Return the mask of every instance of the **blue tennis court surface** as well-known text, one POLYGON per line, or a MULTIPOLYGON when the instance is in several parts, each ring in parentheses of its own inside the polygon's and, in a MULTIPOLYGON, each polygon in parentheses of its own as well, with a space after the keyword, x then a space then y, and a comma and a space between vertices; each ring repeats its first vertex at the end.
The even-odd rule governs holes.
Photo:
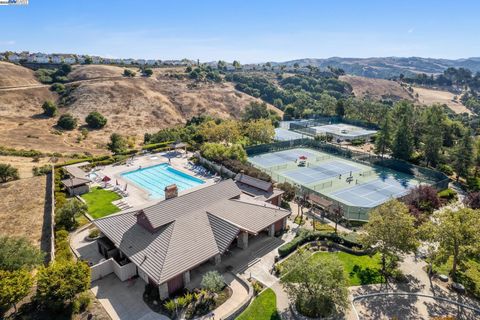
POLYGON ((311 165, 308 167, 299 167, 299 168, 283 172, 281 173, 285 176, 302 184, 307 185, 327 179, 338 177, 341 175, 347 177, 350 173, 350 172, 354 173, 362 170, 361 169, 344 162, 336 160, 332 160, 318 165, 311 165))
POLYGON ((307 151, 300 149, 291 149, 287 150, 255 156, 249 159, 249 161, 262 167, 266 168, 283 164, 290 162, 292 163, 296 160, 301 156, 305 156, 308 158, 314 159, 315 155, 307 151))
POLYGON ((396 198, 408 193, 410 189, 414 188, 416 185, 406 179, 402 180, 398 180, 388 176, 387 178, 374 180, 332 193, 331 195, 341 200, 354 206, 363 207, 374 207, 386 201, 391 198, 396 198))

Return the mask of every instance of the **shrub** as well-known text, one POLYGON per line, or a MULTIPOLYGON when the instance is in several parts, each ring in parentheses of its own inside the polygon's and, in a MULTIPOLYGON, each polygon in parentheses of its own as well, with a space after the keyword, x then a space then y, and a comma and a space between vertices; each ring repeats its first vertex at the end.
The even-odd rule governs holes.
POLYGON ((473 209, 480 209, 480 192, 471 192, 467 194, 468 195, 464 198, 464 202, 465 206, 466 206, 473 209))
POLYGON ((65 230, 60 230, 55 233, 55 259, 58 261, 65 261, 72 260, 73 256, 72 252, 70 248, 68 237, 68 232, 65 230))
POLYGON ((144 69, 142 73, 143 73, 144 76, 149 77, 153 75, 153 70, 151 68, 147 68, 145 69, 144 69))
POLYGON ((425 185, 421 185, 411 190, 411 192, 404 198, 404 202, 409 206, 423 213, 432 213, 434 210, 439 208, 441 203, 440 202, 436 189, 430 186, 425 185))
POLYGON ((106 125, 107 121, 107 120, 103 115, 98 112, 94 111, 95 112, 92 112, 87 116, 85 120, 89 127, 94 129, 98 129, 102 128, 106 125))
POLYGON ((117 133, 113 133, 110 137, 110 141, 107 145, 108 149, 114 153, 117 154, 122 152, 126 150, 127 147, 125 138, 121 136, 121 135, 117 133))
POLYGON ((129 69, 124 69, 123 76, 128 77, 133 77, 137 74, 135 72, 129 69))
POLYGON ((58 108, 56 104, 52 101, 45 101, 42 106, 43 112, 43 114, 49 117, 54 117, 58 112, 58 108))
POLYGON ((437 169, 442 172, 449 176, 453 175, 454 171, 452 167, 446 164, 440 164, 437 169))
POLYGON ((453 190, 449 188, 446 189, 439 192, 438 193, 439 198, 448 200, 449 201, 453 200, 457 198, 457 193, 453 190))
POLYGON ((91 302, 91 298, 88 292, 81 292, 75 299, 72 304, 72 312, 76 314, 81 313, 88 309, 89 306, 91 302))
POLYGON ((217 271, 210 271, 203 275, 201 282, 201 286, 205 288, 206 290, 217 293, 221 291, 225 286, 225 282, 223 276, 217 271))
POLYGON ((99 229, 95 228, 93 230, 92 228, 89 232, 89 237, 91 238, 95 238, 99 236, 100 234, 100 233, 99 229))
POLYGON ((19 175, 18 170, 19 169, 15 168, 9 164, 6 164, 0 163, 0 182, 4 182, 2 183, 19 179, 19 175))
POLYGON ((47 164, 40 167, 34 167, 32 168, 32 172, 34 176, 40 176, 45 175, 51 172, 52 168, 50 165, 47 164))
POLYGON ((328 240, 336 243, 340 243, 344 246, 350 248, 362 248, 362 245, 356 242, 339 235, 329 232, 322 232, 303 229, 300 229, 294 239, 278 248, 278 252, 280 257, 284 257, 296 250, 299 247, 305 243, 315 240, 328 240))
POLYGON ((56 92, 56 93, 61 94, 65 92, 65 85, 61 83, 55 83, 51 85, 50 90, 56 92))
POLYGON ((76 128, 77 124, 77 119, 72 116, 73 115, 66 113, 68 114, 65 114, 61 115, 57 123, 57 125, 61 128, 65 130, 72 130, 76 128))
POLYGON ((354 146, 358 146, 363 145, 365 144, 365 140, 363 139, 354 139, 352 140, 351 141, 351 145, 354 146))

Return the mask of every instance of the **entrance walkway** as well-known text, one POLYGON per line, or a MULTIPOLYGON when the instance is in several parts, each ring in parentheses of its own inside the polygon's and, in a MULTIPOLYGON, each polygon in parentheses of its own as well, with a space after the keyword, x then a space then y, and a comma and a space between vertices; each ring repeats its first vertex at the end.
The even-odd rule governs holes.
POLYGON ((136 279, 132 282, 128 281, 122 282, 117 278, 115 274, 111 274, 104 278, 93 282, 91 290, 103 306, 113 320, 168 320, 169 318, 153 311, 147 306, 143 300, 143 294, 145 286, 145 282, 139 278, 136 279))

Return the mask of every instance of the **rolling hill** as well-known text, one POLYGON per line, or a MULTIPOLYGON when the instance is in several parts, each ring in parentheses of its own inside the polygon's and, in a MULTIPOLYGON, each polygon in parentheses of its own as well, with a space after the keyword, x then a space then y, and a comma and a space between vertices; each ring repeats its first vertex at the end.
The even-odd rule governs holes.
POLYGON ((272 65, 280 65, 293 66, 296 62, 301 66, 313 65, 321 68, 325 68, 329 66, 338 67, 344 69, 347 74, 376 78, 389 78, 400 75, 402 73, 407 76, 411 76, 419 73, 436 74, 441 73, 449 67, 461 68, 461 67, 470 69, 473 72, 480 72, 480 57, 472 58, 452 60, 446 59, 441 59, 414 57, 384 57, 362 58, 345 58, 334 57, 325 59, 301 59, 282 62, 272 62, 272 65))
MULTIPOLYGON (((80 128, 72 131, 62 132, 55 128, 56 119, 43 118, 41 106, 45 100, 60 101, 60 97, 46 86, 39 84, 30 70, 3 62, 0 66, 0 82, 9 84, 8 88, 0 86, 0 137, 1 145, 23 149, 35 149, 47 152, 86 152, 97 153, 101 152, 111 133, 115 132, 134 137, 137 142, 142 142, 144 132, 155 132, 162 128, 181 123, 196 115, 207 114, 222 118, 239 117, 244 107, 256 99, 236 90, 230 83, 197 83, 185 76, 183 68, 174 68, 156 69, 152 77, 146 78, 138 75, 132 78, 122 77, 124 68, 98 65, 76 66, 69 76, 70 83, 65 84, 70 90, 67 98, 59 113, 71 113, 79 119, 80 128), (104 130, 90 130, 86 139, 79 139, 85 116, 92 111, 99 111, 107 117, 108 123, 104 130), (10 88, 13 84, 18 88, 10 88)), ((280 113, 278 109, 268 106, 280 113)))

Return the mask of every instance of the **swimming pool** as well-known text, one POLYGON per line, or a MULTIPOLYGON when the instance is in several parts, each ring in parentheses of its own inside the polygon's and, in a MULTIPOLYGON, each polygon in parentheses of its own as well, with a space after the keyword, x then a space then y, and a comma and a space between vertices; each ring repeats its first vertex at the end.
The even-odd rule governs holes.
POLYGON ((164 198, 164 191, 165 187, 172 184, 176 184, 179 191, 184 191, 202 184, 206 182, 202 180, 172 168, 169 164, 163 163, 165 164, 161 164, 139 169, 121 174, 122 177, 140 187, 148 192, 151 198, 164 198))

